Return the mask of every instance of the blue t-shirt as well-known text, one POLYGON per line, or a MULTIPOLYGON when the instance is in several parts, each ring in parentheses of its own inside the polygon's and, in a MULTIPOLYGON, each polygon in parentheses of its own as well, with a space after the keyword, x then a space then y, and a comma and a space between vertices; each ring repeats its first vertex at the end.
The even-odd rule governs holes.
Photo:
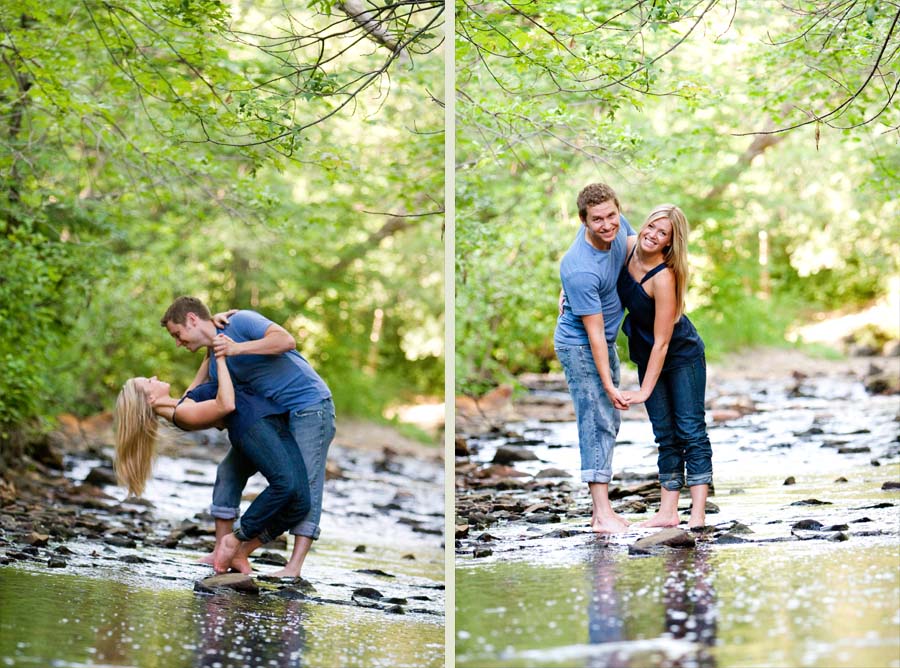
MULTIPOLYGON (((249 386, 235 384, 235 410, 227 415, 224 419, 231 443, 236 446, 240 446, 246 430, 253 424, 264 417, 286 413, 287 409, 271 400, 255 394, 249 386)), ((211 381, 202 384, 187 392, 178 403, 179 407, 186 397, 191 399, 198 403, 215 399, 218 392, 218 383, 211 381)), ((177 406, 173 416, 173 422, 177 427, 177 406)))
POLYGON ((560 274, 564 295, 563 312, 558 318, 554 338, 555 345, 569 346, 574 345, 589 345, 589 339, 581 317, 602 313, 607 343, 615 342, 623 311, 616 289, 616 282, 627 252, 627 237, 636 234, 626 218, 620 214, 620 228, 608 251, 598 250, 585 239, 585 228, 581 225, 575 240, 561 261, 560 274))
MULTIPOLYGON (((295 349, 278 355, 235 355, 227 358, 228 367, 235 383, 248 384, 256 394, 273 400, 291 412, 304 409, 332 397, 329 388, 307 361, 295 349)), ((262 339, 273 322, 255 311, 241 310, 234 314, 225 328, 220 331, 236 342, 262 339)), ((211 363, 209 371, 212 381, 217 379, 216 366, 211 363)))

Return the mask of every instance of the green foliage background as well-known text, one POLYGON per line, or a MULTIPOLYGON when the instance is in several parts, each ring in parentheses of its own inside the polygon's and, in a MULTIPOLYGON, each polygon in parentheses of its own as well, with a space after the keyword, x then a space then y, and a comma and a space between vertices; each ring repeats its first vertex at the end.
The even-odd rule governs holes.
MULTIPOLYGON (((886 294, 900 273, 900 230, 896 195, 900 168, 900 106, 896 102, 899 40, 897 7, 889 3, 857 2, 796 2, 789 8, 779 2, 588 2, 553 0, 545 2, 456 3, 456 184, 456 390, 476 395, 520 372, 558 369, 552 343, 559 287, 558 265, 579 227, 574 198, 585 184, 599 180, 615 186, 627 217, 636 229, 654 205, 673 201, 685 211, 692 226, 688 311, 713 355, 749 345, 784 343, 786 330, 824 310, 860 307, 886 294)), ((896 335, 898 323, 884 323, 896 335)))
POLYGON ((294 24, 287 25, 287 5, 220 1, 110 3, 23 1, 0 8, 0 401, 0 453, 8 462, 61 411, 84 415, 108 408, 127 377, 156 374, 184 387, 201 359, 176 348, 158 320, 175 295, 194 294, 215 309, 253 308, 286 327, 329 384, 341 413, 378 417, 386 406, 443 389, 443 107, 432 95, 443 84, 439 6, 421 6, 391 29, 411 38, 403 58, 365 36, 328 3, 317 10, 292 7, 294 24), (301 39, 300 26, 321 41, 301 39), (348 32, 335 38, 333 24, 348 32))

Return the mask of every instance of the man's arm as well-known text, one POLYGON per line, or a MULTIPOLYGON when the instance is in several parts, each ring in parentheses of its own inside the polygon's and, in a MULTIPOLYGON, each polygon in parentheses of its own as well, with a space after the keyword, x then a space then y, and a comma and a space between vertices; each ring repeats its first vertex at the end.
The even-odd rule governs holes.
POLYGON ((276 355, 296 349, 296 342, 287 330, 272 322, 267 328, 264 335, 261 339, 250 340, 242 342, 236 342, 224 335, 217 336, 213 343, 213 350, 216 355, 234 356, 251 354, 266 355, 276 355))
POLYGON ((612 379, 609 363, 608 347, 605 336, 603 313, 589 315, 582 316, 582 321, 588 336, 593 358, 604 389, 614 407, 620 410, 628 410, 628 403, 615 386, 612 379))

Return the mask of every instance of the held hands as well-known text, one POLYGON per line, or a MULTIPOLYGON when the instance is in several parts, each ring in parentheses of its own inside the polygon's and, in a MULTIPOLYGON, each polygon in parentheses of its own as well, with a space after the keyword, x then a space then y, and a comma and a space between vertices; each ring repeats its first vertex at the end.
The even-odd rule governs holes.
POLYGON ((641 391, 625 391, 620 393, 624 399, 629 406, 637 404, 644 403, 648 397, 641 391))
POLYGON ((231 309, 225 312, 221 312, 217 313, 212 316, 212 320, 217 329, 223 329, 229 322, 229 318, 233 315, 238 312, 238 309, 231 309))
POLYGON ((213 340, 213 353, 217 359, 232 356, 239 354, 237 347, 238 343, 234 342, 231 338, 223 334, 218 334, 213 340))
POLYGON ((609 398, 613 405, 613 407, 619 410, 628 410, 629 404, 621 392, 615 387, 613 386, 608 388, 604 388, 609 398))

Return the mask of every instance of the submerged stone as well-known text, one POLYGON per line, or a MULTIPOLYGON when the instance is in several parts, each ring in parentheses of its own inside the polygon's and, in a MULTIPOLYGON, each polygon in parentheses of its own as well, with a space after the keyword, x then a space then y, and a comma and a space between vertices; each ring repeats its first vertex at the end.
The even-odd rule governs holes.
POLYGON ((64 568, 68 566, 66 560, 56 556, 51 556, 48 561, 48 567, 53 568, 64 568))
POLYGON ((832 502, 823 501, 816 499, 812 498, 794 502, 789 505, 794 506, 808 506, 829 505, 833 505, 832 502))
POLYGON ((485 547, 477 547, 474 549, 473 556, 476 558, 481 558, 491 556, 494 552, 489 548, 485 547))
POLYGON ((900 490, 900 481, 888 481, 882 484, 881 490, 900 490))
POLYGON ((823 524, 815 520, 811 519, 805 519, 797 522, 791 526, 791 530, 810 530, 817 531, 823 529, 823 524))
POLYGON ((792 485, 796 484, 796 481, 794 476, 790 476, 784 480, 783 484, 786 485, 792 485))

